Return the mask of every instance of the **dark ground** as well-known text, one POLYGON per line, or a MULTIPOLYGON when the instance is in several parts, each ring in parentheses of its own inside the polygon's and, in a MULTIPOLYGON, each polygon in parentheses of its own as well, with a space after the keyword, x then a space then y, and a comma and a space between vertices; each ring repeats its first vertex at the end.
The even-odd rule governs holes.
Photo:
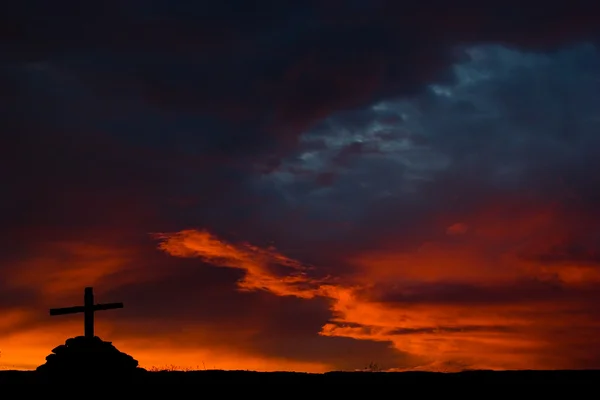
MULTIPOLYGON (((122 378, 131 383, 171 384, 188 383, 246 383, 271 384, 288 383, 292 384, 307 383, 342 383, 346 384, 363 383, 388 383, 401 384, 412 383, 425 384, 448 383, 503 383, 528 383, 541 384, 556 383, 560 384, 569 383, 600 383, 600 370, 581 370, 579 371, 473 371, 454 373, 410 372, 394 373, 348 372, 332 372, 324 374, 315 374, 284 372, 265 373, 246 371, 202 371, 182 372, 174 371, 152 372, 142 372, 134 377, 122 378)), ((0 384, 13 383, 65 383, 62 378, 58 381, 49 379, 33 371, 0 371, 0 384)), ((72 381, 80 381, 75 376, 72 381)))

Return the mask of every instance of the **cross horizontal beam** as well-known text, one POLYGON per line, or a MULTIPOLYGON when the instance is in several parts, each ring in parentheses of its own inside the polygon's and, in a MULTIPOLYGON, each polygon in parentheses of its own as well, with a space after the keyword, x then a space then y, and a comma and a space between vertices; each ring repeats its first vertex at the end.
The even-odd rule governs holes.
POLYGON ((108 310, 113 309, 123 308, 124 306, 125 305, 121 302, 117 303, 111 303, 101 304, 97 304, 93 306, 94 311, 108 310))
POLYGON ((83 306, 74 306, 72 307, 58 308, 50 309, 50 314, 51 316, 62 315, 70 314, 79 313, 85 312, 85 307, 83 306))
MULTIPOLYGON (((64 315, 78 313, 82 313, 86 311, 85 306, 75 306, 71 307, 59 308, 50 309, 50 316, 64 315)), ((97 311, 115 309, 124 308, 124 304, 122 302, 118 303, 96 304, 92 307, 93 311, 97 311)))

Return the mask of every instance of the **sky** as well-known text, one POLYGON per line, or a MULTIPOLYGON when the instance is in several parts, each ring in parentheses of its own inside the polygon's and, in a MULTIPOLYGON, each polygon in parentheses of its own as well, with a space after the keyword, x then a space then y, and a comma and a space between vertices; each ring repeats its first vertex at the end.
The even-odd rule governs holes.
POLYGON ((84 287, 93 285, 97 302, 124 302, 125 308, 96 313, 96 333, 149 367, 309 371, 354 370, 375 363, 384 370, 541 369, 600 368, 600 175, 600 88, 599 11, 588 1, 550 2, 542 8, 534 1, 460 1, 422 0, 414 4, 383 0, 247 1, 106 0, 101 2, 22 0, 7 3, 0 14, 0 177, 0 369, 33 369, 64 339, 83 334, 83 315, 49 317, 48 308, 82 304, 84 287))

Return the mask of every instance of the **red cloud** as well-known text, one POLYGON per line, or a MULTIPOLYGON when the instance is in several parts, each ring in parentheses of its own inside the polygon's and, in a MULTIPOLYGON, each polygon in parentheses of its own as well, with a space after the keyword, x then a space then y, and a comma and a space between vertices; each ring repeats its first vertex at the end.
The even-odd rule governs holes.
POLYGON ((600 360, 600 354, 581 350, 582 341, 592 345, 595 339, 588 335, 600 326, 595 301, 600 299, 596 289, 600 283, 600 270, 580 262, 548 265, 519 256, 524 246, 548 240, 556 233, 551 229, 573 223, 560 208, 549 206, 511 211, 513 216, 509 217, 506 208, 498 207, 475 212, 466 222, 473 229, 459 239, 451 238, 434 240, 413 251, 399 251, 389 247, 349 256, 358 271, 350 276, 321 279, 312 278, 316 270, 278 253, 276 249, 261 249, 251 245, 226 243, 208 232, 191 230, 159 235, 161 249, 176 257, 198 257, 209 264, 243 270, 245 274, 238 287, 244 290, 265 290, 277 296, 294 296, 307 300, 321 297, 330 298, 331 319, 316 334, 334 337, 349 337, 361 340, 389 342, 392 346, 411 355, 404 368, 449 370, 467 368, 511 369, 526 368, 568 368, 586 366, 600 360))

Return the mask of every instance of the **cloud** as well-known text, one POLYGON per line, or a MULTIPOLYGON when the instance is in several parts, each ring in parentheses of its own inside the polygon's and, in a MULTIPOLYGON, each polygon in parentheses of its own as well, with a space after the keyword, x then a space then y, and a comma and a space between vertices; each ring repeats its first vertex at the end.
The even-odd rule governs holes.
POLYGON ((458 222, 450 226, 446 229, 446 233, 450 235, 458 235, 465 234, 468 230, 468 226, 466 226, 466 224, 458 222))
POLYGON ((179 2, 110 1, 97 5, 29 0, 7 4, 0 18, 3 67, 0 71, 0 174, 3 185, 1 240, 0 337, 3 363, 34 366, 67 334, 81 330, 78 317, 47 318, 46 308, 80 303, 82 286, 94 285, 100 301, 125 301, 125 309, 98 315, 98 331, 147 365, 169 363, 194 367, 211 358, 217 367, 314 370, 362 368, 371 361, 395 369, 598 367, 596 351, 598 214, 598 136, 598 14, 590 1, 549 4, 540 16, 538 3, 422 2, 410 5, 387 1, 311 2, 293 6, 281 1, 250 8, 244 2, 232 1, 200 6, 179 2))
MULTIPOLYGON (((385 267, 368 254, 366 269, 351 280, 316 280, 307 275, 300 277, 288 272, 269 272, 265 269, 266 255, 270 262, 283 261, 288 267, 291 260, 276 253, 244 249, 247 245, 237 246, 223 242, 206 232, 185 231, 170 235, 161 235, 160 248, 174 256, 183 257, 197 256, 210 264, 241 269, 245 275, 238 283, 240 290, 265 290, 277 296, 294 296, 308 301, 316 296, 329 298, 331 316, 318 333, 327 337, 342 337, 390 343, 399 351, 407 355, 402 368, 440 368, 450 371, 450 365, 459 365, 463 368, 516 369, 527 365, 532 368, 562 368, 577 358, 580 362, 590 355, 574 354, 574 337, 580 337, 598 327, 595 321, 600 310, 580 308, 596 303, 600 274, 594 270, 573 280, 571 268, 557 270, 557 279, 547 275, 548 271, 533 265, 494 274, 494 270, 508 267, 510 263, 492 266, 492 270, 482 268, 487 261, 482 253, 450 253, 445 248, 444 255, 458 260, 454 266, 440 258, 429 264, 419 264, 417 254, 406 254, 403 259, 392 261, 397 275, 386 273, 385 267), (559 339, 566 348, 558 351, 551 341, 559 339), (563 330, 565 318, 575 331, 563 330), (451 272, 447 278, 442 274, 443 268, 451 272), (560 324, 555 318, 556 312, 562 315, 560 324), (428 271, 426 265, 435 266, 435 271, 428 271), (555 354, 543 355, 554 347, 555 354), (247 283, 261 282, 252 286, 247 283), (457 266, 464 263, 462 270, 457 266)), ((299 264, 292 260, 291 265, 298 268, 299 264)))
MULTIPOLYGON (((577 341, 588 341, 598 319, 595 295, 600 276, 595 264, 596 213, 588 201, 595 195, 588 184, 576 177, 595 166, 593 156, 584 149, 595 142, 593 111, 587 107, 587 85, 596 81, 593 75, 580 74, 577 82, 562 80, 566 69, 585 70, 597 56, 595 48, 584 45, 553 55, 525 54, 494 46, 471 48, 471 60, 455 67, 458 82, 449 86, 432 85, 429 92, 414 99, 377 104, 365 111, 336 114, 303 136, 299 150, 255 184, 282 193, 281 203, 265 212, 294 225, 295 230, 280 230, 279 247, 311 260, 316 271, 330 273, 326 281, 314 280, 309 273, 303 277, 308 293, 297 294, 308 301, 316 295, 329 299, 330 318, 320 328, 320 335, 379 341, 410 355, 400 368, 564 368, 593 365, 598 356, 581 350, 577 341), (308 179, 326 171, 335 171, 335 180, 325 187, 308 179), (564 109, 562 97, 543 92, 549 88, 557 93, 571 92, 572 107, 564 109), (504 98, 505 86, 529 99, 504 98), (570 331, 556 324, 555 315, 569 321, 570 331), (526 115, 518 110, 520 100, 538 108, 525 108, 526 115), (341 164, 336 161, 339 153, 354 155, 341 164), (557 119, 561 123, 550 123, 537 115, 557 119), (288 210, 298 210, 304 217, 296 218, 288 210), (559 118, 553 110, 564 112, 559 118)), ((251 268, 229 261, 228 265, 242 269, 247 276, 254 274, 251 268)), ((195 255, 205 257, 209 253, 199 250, 195 255)), ((283 293, 275 285, 271 293, 283 293)))
POLYGON ((198 231, 189 230, 170 234, 157 234, 157 238, 162 240, 159 248, 173 256, 180 257, 198 257, 209 264, 226 267, 242 269, 246 273, 243 279, 239 283, 240 288, 246 290, 266 289, 276 295, 284 296, 289 295, 304 298, 313 298, 317 292, 316 288, 306 287, 307 284, 318 285, 318 282, 312 282, 306 277, 309 268, 272 250, 266 250, 247 244, 238 247, 221 241, 206 231, 198 231), (278 274, 274 271, 278 269, 286 272, 278 274))

